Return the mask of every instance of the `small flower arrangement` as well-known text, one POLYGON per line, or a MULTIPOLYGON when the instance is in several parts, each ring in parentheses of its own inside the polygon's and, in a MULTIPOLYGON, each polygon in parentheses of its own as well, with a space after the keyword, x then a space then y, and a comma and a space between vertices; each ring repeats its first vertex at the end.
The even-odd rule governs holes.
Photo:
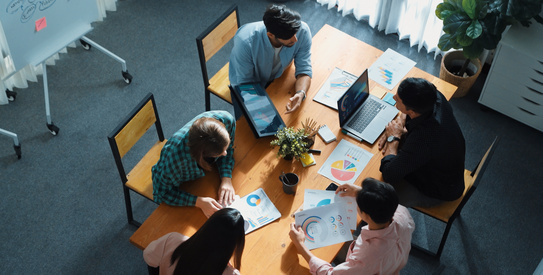
POLYGON ((308 136, 304 127, 296 130, 292 127, 285 127, 283 128, 279 129, 275 135, 276 139, 275 139, 269 143, 273 147, 278 146, 279 148, 277 155, 278 157, 282 157, 288 160, 294 158, 299 159, 302 154, 308 152, 308 144, 306 140, 308 136))

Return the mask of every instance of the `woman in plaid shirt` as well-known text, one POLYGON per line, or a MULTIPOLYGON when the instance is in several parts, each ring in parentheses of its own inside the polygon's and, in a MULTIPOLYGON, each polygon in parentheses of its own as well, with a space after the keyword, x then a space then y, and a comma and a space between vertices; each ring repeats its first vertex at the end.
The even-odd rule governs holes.
POLYGON ((233 148, 235 128, 235 121, 232 115, 225 111, 209 111, 198 115, 179 130, 170 138, 162 149, 159 161, 152 169, 153 189, 154 200, 159 203, 165 202, 166 204, 180 206, 198 206, 204 213, 208 217, 216 211, 222 208, 221 204, 230 204, 233 200, 235 193, 231 180, 234 163, 233 154, 233 148), (184 182, 194 180, 205 176, 205 171, 210 171, 212 162, 217 165, 221 181, 218 193, 218 201, 209 197, 198 197, 183 191, 179 188, 184 182))

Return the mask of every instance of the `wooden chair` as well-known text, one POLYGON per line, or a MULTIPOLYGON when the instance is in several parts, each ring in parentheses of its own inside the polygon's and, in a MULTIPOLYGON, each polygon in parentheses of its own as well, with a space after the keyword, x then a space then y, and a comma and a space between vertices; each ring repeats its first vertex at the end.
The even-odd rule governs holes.
POLYGON ((436 253, 412 243, 413 247, 433 256, 439 259, 441 255, 450 230, 453 222, 460 214, 464 206, 477 188, 492 156, 499 140, 497 136, 473 172, 466 170, 464 174, 465 188, 463 195, 455 201, 447 202, 434 207, 430 207, 426 208, 422 207, 413 207, 413 209, 440 221, 446 224, 446 227, 444 232, 438 249, 436 253))
POLYGON ((210 80, 208 76, 207 62, 226 44, 233 38, 240 25, 237 5, 233 5, 199 36, 196 39, 202 73, 205 89, 205 105, 206 111, 210 111, 210 94, 212 93, 216 95, 220 98, 230 103, 232 103, 230 92, 228 88, 230 82, 228 77, 229 73, 229 65, 228 61, 210 80))
POLYGON ((150 92, 108 136, 108 140, 112 151, 123 186, 124 197, 127 214, 128 222, 139 227, 141 224, 134 220, 132 210, 130 195, 131 190, 153 201, 153 187, 151 173, 151 167, 158 162, 161 150, 167 140, 165 139, 159 118, 153 94, 150 92), (126 174, 122 159, 125 155, 149 129, 154 123, 158 136, 158 140, 128 174, 126 174))

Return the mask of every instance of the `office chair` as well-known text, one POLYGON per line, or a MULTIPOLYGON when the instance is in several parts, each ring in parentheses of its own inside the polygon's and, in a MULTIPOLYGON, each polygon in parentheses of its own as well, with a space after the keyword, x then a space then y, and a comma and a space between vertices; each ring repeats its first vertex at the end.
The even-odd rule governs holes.
POLYGON ((416 210, 446 224, 446 227, 444 232, 438 249, 436 253, 412 243, 413 247, 439 259, 441 255, 450 230, 453 222, 460 214, 464 206, 475 191, 490 161, 499 140, 497 136, 473 172, 466 170, 464 174, 465 188, 463 195, 455 201, 446 202, 442 204, 432 207, 412 207, 416 210))
POLYGON ((233 38, 240 25, 239 21, 237 5, 233 5, 210 26, 202 33, 196 39, 202 73, 205 89, 205 110, 210 111, 210 94, 212 93, 216 95, 220 98, 230 103, 232 103, 230 92, 228 86, 230 83, 228 76, 229 72, 229 64, 228 62, 209 80, 207 68, 207 62, 226 44, 233 38))
POLYGON ((128 222, 138 227, 142 224, 134 220, 132 210, 130 195, 131 190, 153 201, 153 187, 151 173, 151 167, 158 162, 161 150, 167 141, 164 137, 153 94, 150 92, 108 136, 108 139, 122 183, 127 214, 128 222), (122 159, 133 147, 137 142, 149 129, 154 123, 158 136, 158 140, 133 168, 127 175, 122 160, 122 159))

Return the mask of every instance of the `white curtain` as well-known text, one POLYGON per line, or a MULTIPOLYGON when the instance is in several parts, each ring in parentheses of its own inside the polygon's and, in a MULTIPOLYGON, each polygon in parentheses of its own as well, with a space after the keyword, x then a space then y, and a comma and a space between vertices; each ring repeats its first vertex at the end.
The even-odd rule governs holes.
MULTIPOLYGON (((8 100, 5 93, 6 88, 11 90, 13 87, 22 88, 28 88, 28 81, 37 82, 37 76, 43 73, 42 65, 34 66, 28 65, 4 81, 1 81, 3 79, 14 71, 14 67, 10 56, 6 54, 8 52, 8 46, 3 29, 2 29, 0 24, 0 104, 7 104, 8 100)), ((116 0, 96 0, 99 11, 99 17, 97 21, 102 21, 106 16, 106 11, 116 11, 116 0)), ((54 65, 59 58, 59 53, 67 53, 66 47, 50 58, 44 62, 48 65, 54 65)), ((75 43, 71 43, 68 47, 76 47, 75 43)))
POLYGON ((418 51, 425 47, 428 52, 435 52, 434 58, 442 52, 437 48, 438 41, 442 33, 442 21, 435 16, 435 12, 436 6, 443 0, 315 0, 322 5, 327 5, 329 10, 337 6, 338 11, 344 16, 351 14, 358 20, 366 20, 372 28, 376 28, 386 34, 397 33, 400 39, 409 39, 411 46, 418 45, 418 51))

